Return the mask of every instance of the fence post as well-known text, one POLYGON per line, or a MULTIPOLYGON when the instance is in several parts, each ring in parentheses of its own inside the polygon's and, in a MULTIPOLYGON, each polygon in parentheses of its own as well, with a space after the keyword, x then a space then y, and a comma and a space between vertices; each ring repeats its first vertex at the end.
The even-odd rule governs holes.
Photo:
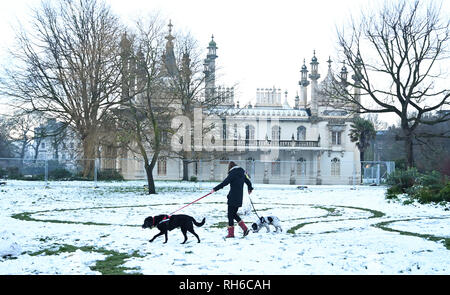
POLYGON ((200 158, 198 161, 199 170, 198 168, 198 172, 199 190, 203 189, 202 188, 202 163, 200 158))
POLYGON ((97 182, 98 178, 97 173, 98 175, 98 160, 96 157, 94 160, 94 188, 98 188, 97 182))
POLYGON ((380 185, 380 162, 378 162, 377 165, 377 179, 376 177, 377 181, 377 185, 380 185))
POLYGON ((45 175, 45 186, 46 188, 49 187, 48 176, 48 165, 47 152, 45 152, 44 162, 45 172, 44 171, 45 175))

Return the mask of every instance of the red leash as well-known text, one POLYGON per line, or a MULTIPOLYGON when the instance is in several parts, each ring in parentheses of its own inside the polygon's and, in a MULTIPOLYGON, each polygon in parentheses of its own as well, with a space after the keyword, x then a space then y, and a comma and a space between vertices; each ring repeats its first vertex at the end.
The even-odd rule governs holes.
POLYGON ((164 222, 169 220, 172 215, 177 212, 194 203, 208 196, 214 192, 211 192, 201 197, 186 205, 169 214, 167 218, 166 216, 160 223, 164 222))

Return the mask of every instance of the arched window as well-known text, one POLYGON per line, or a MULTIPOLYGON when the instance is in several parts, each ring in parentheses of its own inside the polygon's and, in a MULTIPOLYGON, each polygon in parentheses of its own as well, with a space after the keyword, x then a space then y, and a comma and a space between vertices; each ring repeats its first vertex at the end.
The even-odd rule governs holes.
POLYGON ((306 160, 303 158, 299 158, 297 161, 297 175, 300 176, 305 176, 306 174, 306 160))
POLYGON ((246 125, 245 129, 246 135, 245 139, 248 140, 254 140, 255 138, 255 127, 251 125, 246 125))
POLYGON ((281 127, 279 126, 273 126, 272 129, 272 140, 278 140, 279 142, 280 138, 281 132, 281 127))
POLYGON ((303 126, 301 126, 297 128, 297 141, 302 141, 306 140, 306 128, 303 126))
POLYGON ((163 176, 165 176, 167 173, 167 163, 166 158, 162 157, 158 159, 157 166, 157 171, 158 175, 163 176))
POLYGON ((331 176, 340 176, 340 160, 337 158, 333 158, 331 161, 331 176))

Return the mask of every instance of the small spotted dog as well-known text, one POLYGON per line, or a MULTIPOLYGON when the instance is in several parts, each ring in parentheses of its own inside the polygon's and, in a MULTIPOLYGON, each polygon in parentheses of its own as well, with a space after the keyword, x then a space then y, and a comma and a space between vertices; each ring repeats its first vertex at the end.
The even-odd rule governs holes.
POLYGON ((282 229, 280 225, 280 220, 275 216, 268 216, 266 217, 260 217, 258 221, 252 224, 252 228, 255 233, 259 231, 262 227, 265 227, 267 230, 267 232, 270 232, 269 224, 275 227, 275 232, 279 232, 278 231, 279 228, 282 233, 282 229))

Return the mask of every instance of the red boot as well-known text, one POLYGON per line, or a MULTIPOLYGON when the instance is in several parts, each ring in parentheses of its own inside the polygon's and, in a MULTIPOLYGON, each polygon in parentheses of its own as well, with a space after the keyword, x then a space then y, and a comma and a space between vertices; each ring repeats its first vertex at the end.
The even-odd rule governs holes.
POLYGON ((234 226, 228 226, 228 235, 224 238, 234 238, 234 226))
POLYGON ((246 237, 244 236, 248 235, 249 231, 247 227, 243 221, 242 219, 238 224, 241 228, 243 231, 243 236, 246 237))

